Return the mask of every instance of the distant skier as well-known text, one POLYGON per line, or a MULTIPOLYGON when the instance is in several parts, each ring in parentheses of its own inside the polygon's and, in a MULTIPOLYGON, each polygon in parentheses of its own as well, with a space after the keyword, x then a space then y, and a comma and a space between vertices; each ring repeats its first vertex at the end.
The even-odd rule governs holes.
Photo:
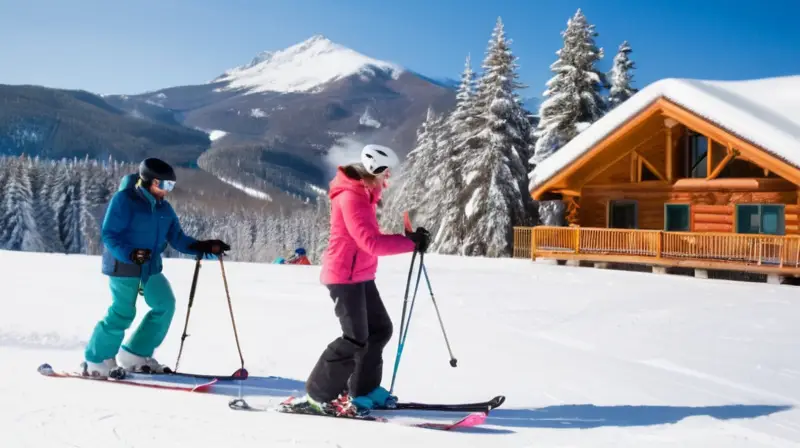
POLYGON ((161 344, 169 329, 175 309, 175 298, 167 278, 163 275, 161 254, 166 248, 167 242, 178 251, 187 254, 217 255, 231 248, 220 240, 198 241, 184 234, 176 214, 165 197, 175 186, 176 176, 172 166, 154 157, 141 161, 139 173, 126 176, 110 202, 102 226, 102 238, 104 245, 102 272, 109 276, 112 302, 105 317, 96 324, 90 340, 85 349, 85 362, 81 364, 85 375, 113 376, 122 369, 133 371, 168 372, 169 368, 159 363, 152 357, 155 349, 161 344), (124 334, 133 322, 136 312, 136 301, 141 293, 150 309, 139 326, 121 350, 124 334), (120 366, 115 361, 118 353, 120 366))
POLYGON ((375 283, 378 257, 411 252, 415 249, 425 253, 431 236, 423 227, 407 234, 381 234, 377 220, 376 209, 390 169, 398 164, 398 158, 390 148, 376 145, 366 145, 362 150, 360 163, 339 167, 336 175, 330 184, 331 216, 329 244, 324 254, 321 281, 329 289, 331 298, 334 302, 334 311, 340 322, 342 335, 330 343, 320 356, 306 383, 307 400, 299 402, 299 406, 309 405, 318 412, 340 415, 355 415, 358 410, 384 405, 390 397, 388 391, 380 386, 382 378, 382 351, 392 335, 392 322, 383 304, 375 283))
POLYGON ((306 255, 306 252, 304 248, 297 248, 294 253, 290 258, 286 260, 286 264, 299 265, 312 265, 306 255))

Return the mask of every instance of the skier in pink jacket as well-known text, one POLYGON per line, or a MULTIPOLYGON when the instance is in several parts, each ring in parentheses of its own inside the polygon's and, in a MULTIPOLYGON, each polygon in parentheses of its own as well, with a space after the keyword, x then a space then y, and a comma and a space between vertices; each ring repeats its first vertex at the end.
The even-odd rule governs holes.
POLYGON ((306 383, 306 403, 315 411, 337 415, 354 415, 361 409, 384 405, 389 397, 388 391, 380 386, 383 365, 382 352, 391 337, 393 329, 391 320, 384 306, 375 283, 378 257, 417 251, 425 253, 429 244, 430 234, 423 228, 404 234, 382 234, 376 218, 377 205, 389 174, 389 170, 398 164, 398 158, 390 148, 377 145, 367 145, 362 150, 360 163, 339 167, 336 175, 330 184, 331 215, 329 244, 323 256, 321 280, 327 287, 334 302, 334 312, 340 322, 342 335, 330 343, 320 356, 306 383))

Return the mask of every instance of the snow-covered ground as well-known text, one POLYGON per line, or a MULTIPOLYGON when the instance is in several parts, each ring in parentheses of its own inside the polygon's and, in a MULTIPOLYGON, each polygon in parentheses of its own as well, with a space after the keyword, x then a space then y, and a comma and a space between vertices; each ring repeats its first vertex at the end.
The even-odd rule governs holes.
POLYGON ((405 70, 398 65, 369 57, 331 41, 323 36, 318 35, 280 51, 265 51, 256 56, 249 64, 229 70, 211 82, 225 82, 229 84, 216 90, 226 90, 247 89, 248 93, 271 92, 289 93, 294 92, 320 92, 325 84, 356 74, 367 80, 378 71, 388 73, 396 79, 405 70))
POLYGON ((210 140, 215 141, 219 139, 224 137, 227 133, 226 131, 218 130, 212 130, 208 132, 210 140))
POLYGON ((255 189, 250 187, 247 187, 239 183, 229 179, 223 177, 217 176, 218 179, 227 184, 232 186, 237 189, 252 197, 263 200, 272 201, 272 199, 270 195, 264 192, 255 189))
MULTIPOLYGON (((106 278, 100 274, 100 259, 93 257, 0 252, 3 280, 0 320, 0 446, 7 447, 284 447, 372 447, 675 446, 800 446, 800 301, 796 287, 545 265, 523 260, 491 260, 428 256, 428 272, 459 367, 451 368, 434 310, 423 281, 395 387, 402 400, 470 402, 505 393, 508 401, 491 415, 486 426, 467 433, 452 433, 390 425, 268 413, 241 413, 227 408, 229 397, 153 390, 84 381, 43 378, 34 371, 42 361, 65 367, 78 366, 86 339, 109 303, 106 278)), ((318 281, 319 267, 232 263, 225 265, 246 365, 252 376, 279 376, 286 379, 273 397, 246 396, 251 404, 274 402, 300 388, 321 350, 339 332, 329 297, 318 281)), ((231 373, 239 365, 218 262, 204 262, 180 369, 210 373, 231 373)), ((192 260, 166 260, 165 269, 179 300, 173 326, 157 356, 174 366, 184 320, 193 267, 192 260)), ((383 258, 377 281, 392 317, 399 321, 409 255, 383 258)), ((385 386, 390 384, 398 326, 386 350, 385 386)), ((147 310, 141 299, 136 325, 147 310)))

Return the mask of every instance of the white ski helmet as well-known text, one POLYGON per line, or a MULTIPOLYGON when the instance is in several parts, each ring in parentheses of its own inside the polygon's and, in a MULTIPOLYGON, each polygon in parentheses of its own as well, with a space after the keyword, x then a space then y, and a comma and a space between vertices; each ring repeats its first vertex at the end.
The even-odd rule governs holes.
POLYGON ((378 175, 387 169, 393 168, 399 163, 399 159, 393 150, 385 146, 373 144, 368 144, 361 150, 361 161, 368 172, 374 175, 378 175))

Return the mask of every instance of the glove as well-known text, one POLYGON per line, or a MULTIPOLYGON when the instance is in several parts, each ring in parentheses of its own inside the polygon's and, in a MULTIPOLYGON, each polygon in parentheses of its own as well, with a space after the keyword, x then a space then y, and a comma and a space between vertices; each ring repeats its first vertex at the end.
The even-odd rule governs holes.
POLYGON ((142 265, 150 260, 151 256, 151 250, 147 249, 135 249, 129 254, 129 259, 138 265, 142 265))
POLYGON ((216 240, 204 240, 193 243, 188 246, 190 250, 206 254, 219 254, 226 251, 230 250, 230 246, 224 242, 220 240, 214 239, 216 240))
POLYGON ((418 252, 423 253, 427 251, 430 241, 430 233, 426 229, 422 227, 418 227, 415 232, 410 232, 406 231, 405 235, 415 243, 415 247, 418 252))

